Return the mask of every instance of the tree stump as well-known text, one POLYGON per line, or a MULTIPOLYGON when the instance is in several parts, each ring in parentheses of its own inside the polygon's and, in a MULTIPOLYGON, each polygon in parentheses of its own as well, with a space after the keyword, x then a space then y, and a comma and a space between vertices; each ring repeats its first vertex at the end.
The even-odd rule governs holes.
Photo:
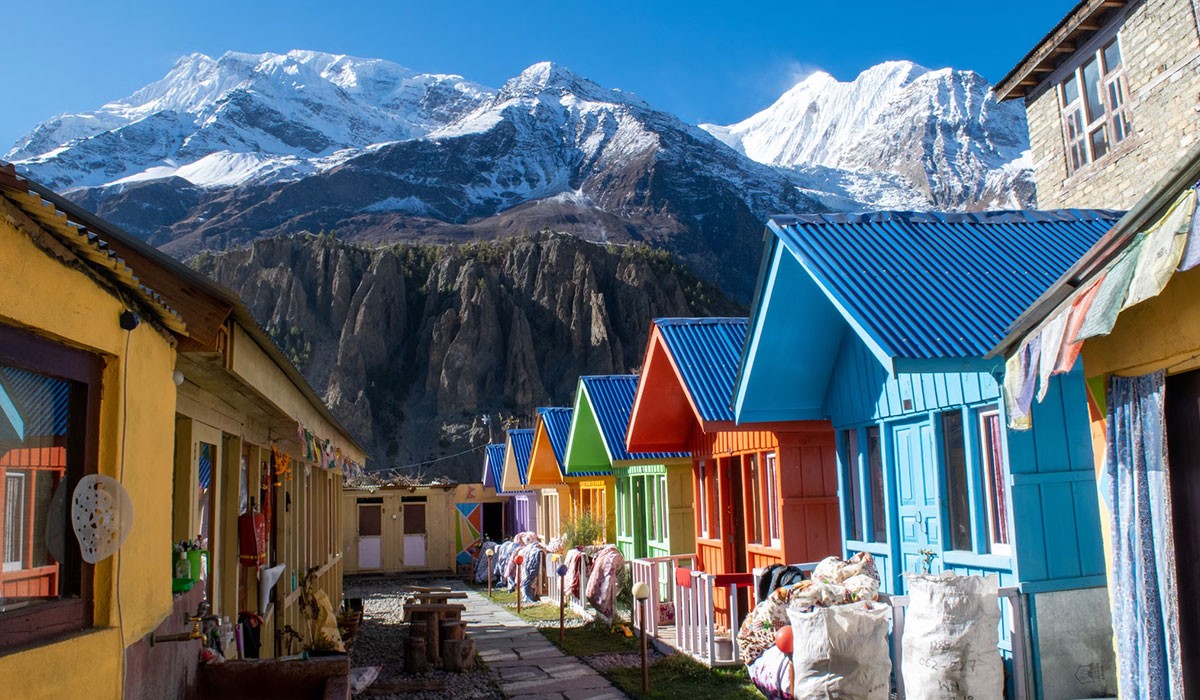
POLYGON ((452 620, 444 620, 439 623, 440 640, 444 642, 448 640, 460 640, 465 638, 465 631, 466 623, 452 620))
POLYGON ((428 662, 426 655, 426 641, 423 637, 411 636, 404 639, 403 651, 405 671, 412 674, 423 673, 429 669, 428 662))
POLYGON ((474 640, 468 639, 450 639, 443 642, 442 651, 442 657, 443 669, 450 672, 466 672, 474 669, 476 653, 476 645, 474 640))

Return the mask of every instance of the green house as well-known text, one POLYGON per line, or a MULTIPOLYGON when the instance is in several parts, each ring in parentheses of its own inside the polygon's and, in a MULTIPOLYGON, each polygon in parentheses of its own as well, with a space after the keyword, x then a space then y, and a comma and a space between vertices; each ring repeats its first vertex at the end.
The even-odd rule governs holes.
POLYGON ((574 417, 571 425, 565 462, 568 472, 612 469, 615 481, 615 516, 613 522, 618 547, 627 559, 658 557, 695 552, 692 471, 692 462, 689 453, 629 453, 626 448, 626 433, 635 398, 638 379, 636 375, 581 376, 576 394, 574 417))

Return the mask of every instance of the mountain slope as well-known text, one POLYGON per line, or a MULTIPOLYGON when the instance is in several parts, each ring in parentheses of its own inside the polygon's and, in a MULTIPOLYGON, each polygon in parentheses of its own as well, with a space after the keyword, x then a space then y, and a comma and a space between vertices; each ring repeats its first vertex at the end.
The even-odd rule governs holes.
MULTIPOLYGON (((639 367, 652 317, 745 313, 663 254, 645 246, 605 247, 564 235, 543 233, 492 243, 440 246, 401 245, 366 250, 328 237, 302 236, 259 240, 247 248, 199 256, 191 261, 198 270, 236 291, 350 430, 364 442, 378 467, 406 464, 458 452, 488 440, 482 416, 489 415, 497 428, 506 420, 528 424, 536 406, 568 404, 580 374, 626 373, 639 367)), ((480 457, 476 453, 429 469, 468 481, 478 480, 480 457)))
POLYGON ((58 189, 127 183, 178 176, 198 186, 236 186, 247 182, 296 177, 322 170, 373 144, 417 137, 447 124, 492 96, 493 91, 455 76, 418 74, 391 62, 293 50, 285 54, 248 54, 229 52, 215 60, 200 53, 182 57, 164 78, 90 113, 61 115, 39 125, 16 144, 4 157, 35 173, 44 184, 58 189))
POLYGON ((946 69, 933 71, 904 60, 875 65, 850 82, 840 82, 825 72, 816 72, 789 90, 771 106, 741 122, 729 126, 701 125, 722 141, 756 161, 785 168, 826 169, 874 175, 886 173, 902 177, 934 207, 942 209, 1031 206, 1033 189, 1027 160, 1028 140, 1024 109, 1019 105, 996 102, 986 81, 975 72, 946 69))

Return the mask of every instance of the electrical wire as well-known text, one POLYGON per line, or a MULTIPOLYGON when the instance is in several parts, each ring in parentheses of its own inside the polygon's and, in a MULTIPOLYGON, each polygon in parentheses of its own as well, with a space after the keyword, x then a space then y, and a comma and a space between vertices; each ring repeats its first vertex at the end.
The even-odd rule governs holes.
POLYGON ((414 469, 439 462, 451 459, 482 450, 488 446, 486 444, 470 448, 457 453, 440 457, 388 468, 369 472, 374 475, 380 475, 388 473, 393 473, 399 470, 414 469))

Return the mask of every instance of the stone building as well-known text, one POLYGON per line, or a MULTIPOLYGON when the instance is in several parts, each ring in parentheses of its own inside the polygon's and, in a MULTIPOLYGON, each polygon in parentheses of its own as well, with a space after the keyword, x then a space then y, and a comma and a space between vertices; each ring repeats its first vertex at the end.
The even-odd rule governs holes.
POLYGON ((1200 7, 1192 0, 1082 0, 995 86, 999 99, 1025 99, 1040 209, 1097 207, 1128 209, 1200 139, 1200 7))

